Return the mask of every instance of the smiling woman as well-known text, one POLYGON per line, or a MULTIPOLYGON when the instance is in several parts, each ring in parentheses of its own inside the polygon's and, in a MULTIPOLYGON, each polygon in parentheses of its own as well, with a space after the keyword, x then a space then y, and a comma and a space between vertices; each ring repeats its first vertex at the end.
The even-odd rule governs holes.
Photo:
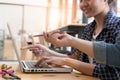
MULTIPOLYGON (((86 17, 91 18, 89 17, 94 17, 94 20, 86 26, 83 33, 81 37, 80 36, 78 37, 82 39, 79 39, 75 38, 66 33, 60 33, 59 30, 56 34, 55 31, 49 32, 51 33, 46 33, 45 37, 47 42, 48 41, 51 42, 53 44, 58 47, 63 46, 71 46, 75 48, 73 54, 78 53, 79 55, 79 60, 77 61, 65 57, 58 60, 58 59, 49 58, 48 62, 54 64, 59 64, 59 62, 62 62, 61 65, 65 64, 70 66, 79 71, 85 74, 94 76, 99 78, 102 80, 117 80, 120 78, 119 74, 120 67, 108 65, 109 64, 103 64, 96 62, 95 58, 94 60, 93 47, 91 42, 94 41, 105 41, 103 42, 114 44, 118 34, 119 34, 120 28, 119 23, 120 25, 120 18, 115 15, 113 10, 110 9, 108 0, 80 0, 80 9, 82 10, 86 17), (47 34, 49 34, 49 37, 47 37, 47 34), (86 42, 86 45, 82 45, 85 43, 86 42), (56 62, 59 61, 58 63, 56 62), (86 39, 87 41, 85 41, 86 39), (91 47, 88 47, 89 46, 91 47)), ((99 52, 97 53, 104 53, 107 51, 103 50, 99 52)), ((42 49, 41 46, 40 47, 39 45, 40 49, 42 49)), ((52 53, 48 51, 50 50, 47 51, 50 53, 52 53)), ((105 56, 106 54, 102 55, 105 56)), ((55 51, 54 53, 56 53, 55 51)))

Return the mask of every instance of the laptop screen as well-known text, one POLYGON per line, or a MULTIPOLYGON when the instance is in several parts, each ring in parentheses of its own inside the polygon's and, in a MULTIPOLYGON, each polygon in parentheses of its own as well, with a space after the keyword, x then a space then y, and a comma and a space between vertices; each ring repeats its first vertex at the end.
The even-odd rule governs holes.
POLYGON ((14 39, 11 29, 10 25, 7 23, 7 27, 11 37, 13 45, 17 58, 17 59, 20 64, 20 58, 19 53, 17 49, 17 46, 14 39))

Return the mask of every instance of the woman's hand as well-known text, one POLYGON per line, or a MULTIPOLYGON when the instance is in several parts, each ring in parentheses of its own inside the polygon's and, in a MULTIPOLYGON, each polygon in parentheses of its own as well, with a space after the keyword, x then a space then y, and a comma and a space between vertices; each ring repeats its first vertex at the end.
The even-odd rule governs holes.
POLYGON ((47 42, 51 42, 51 36, 56 33, 60 33, 60 30, 53 30, 55 31, 47 32, 43 32, 43 35, 44 37, 47 42))
POLYGON ((39 56, 43 57, 44 56, 52 56, 65 57, 69 57, 67 55, 53 51, 54 50, 51 50, 43 45, 39 44, 35 44, 35 45, 26 46, 21 48, 22 50, 27 49, 28 49, 33 52, 34 55, 38 57, 39 56))
POLYGON ((60 32, 60 30, 54 30, 54 31, 47 33, 44 32, 43 34, 46 41, 49 42, 50 42, 57 47, 64 46, 72 46, 69 44, 71 44, 70 40, 71 42, 73 37, 70 35, 64 32, 60 32))
POLYGON ((55 45, 56 47, 65 46, 71 46, 71 43, 74 37, 73 37, 70 35, 64 32, 60 33, 56 33, 52 35, 51 36, 51 43, 55 45))
POLYGON ((22 50, 26 49, 30 49, 28 50, 32 51, 33 54, 38 57, 39 56, 52 56, 52 54, 48 52, 51 50, 49 49, 48 48, 44 46, 39 44, 35 44, 35 45, 26 46, 21 48, 22 50))
POLYGON ((41 63, 47 63, 49 65, 61 66, 65 65, 64 60, 66 58, 62 57, 58 57, 52 56, 48 57, 44 56, 46 57, 41 57, 43 58, 39 60, 36 64, 36 66, 39 65, 41 65, 41 63))

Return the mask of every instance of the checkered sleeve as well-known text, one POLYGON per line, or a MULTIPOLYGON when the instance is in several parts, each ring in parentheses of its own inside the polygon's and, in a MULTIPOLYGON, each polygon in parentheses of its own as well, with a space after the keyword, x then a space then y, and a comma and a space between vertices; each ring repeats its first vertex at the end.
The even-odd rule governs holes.
POLYGON ((113 66, 104 65, 98 64, 97 64, 94 69, 93 74, 93 76, 100 78, 102 80, 120 80, 120 69, 113 66))

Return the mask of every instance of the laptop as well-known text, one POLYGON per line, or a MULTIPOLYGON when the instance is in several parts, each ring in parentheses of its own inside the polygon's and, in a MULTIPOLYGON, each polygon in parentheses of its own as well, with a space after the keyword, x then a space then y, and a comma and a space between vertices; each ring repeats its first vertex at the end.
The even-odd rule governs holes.
POLYGON ((12 41, 15 51, 18 62, 20 67, 21 71, 27 73, 32 73, 30 72, 34 73, 38 73, 47 72, 48 73, 49 72, 53 73, 51 72, 66 72, 67 73, 72 72, 72 68, 67 66, 59 67, 51 67, 47 65, 42 66, 44 67, 39 67, 35 66, 35 65, 37 61, 35 60, 21 60, 20 58, 18 49, 16 43, 14 39, 14 36, 13 35, 9 24, 7 24, 8 29, 11 37, 12 41))

